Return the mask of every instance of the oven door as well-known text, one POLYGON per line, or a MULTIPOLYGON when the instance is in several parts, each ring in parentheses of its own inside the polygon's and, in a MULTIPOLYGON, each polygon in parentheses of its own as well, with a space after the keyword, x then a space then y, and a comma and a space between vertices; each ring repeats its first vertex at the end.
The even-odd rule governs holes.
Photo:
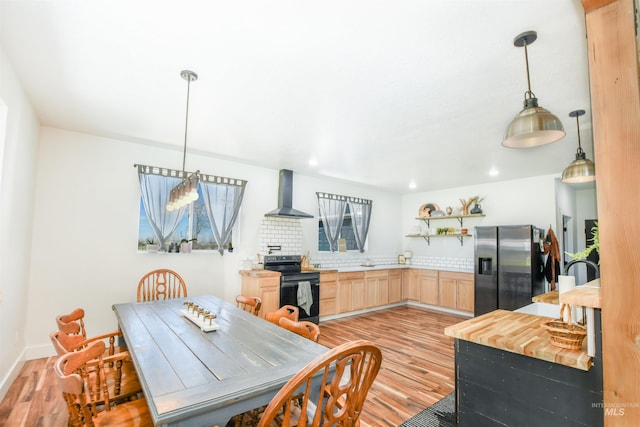
POLYGON ((319 277, 303 277, 307 275, 292 275, 281 277, 280 295, 280 306, 288 305, 292 305, 299 308, 299 320, 310 321, 317 324, 319 323, 319 306, 320 302, 319 291, 319 277), (299 288, 299 282, 309 282, 310 286, 310 302, 308 294, 299 288))

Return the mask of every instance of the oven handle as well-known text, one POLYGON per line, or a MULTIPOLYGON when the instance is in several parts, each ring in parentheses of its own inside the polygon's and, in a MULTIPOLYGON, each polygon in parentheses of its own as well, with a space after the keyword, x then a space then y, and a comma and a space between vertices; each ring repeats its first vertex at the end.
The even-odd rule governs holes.
MULTIPOLYGON (((297 287, 298 285, 298 281, 294 281, 292 282, 281 282, 281 287, 286 287, 284 288, 291 287, 297 287)), ((313 286, 319 287, 319 283, 313 283, 313 282, 309 284, 313 287, 315 287, 313 286)))

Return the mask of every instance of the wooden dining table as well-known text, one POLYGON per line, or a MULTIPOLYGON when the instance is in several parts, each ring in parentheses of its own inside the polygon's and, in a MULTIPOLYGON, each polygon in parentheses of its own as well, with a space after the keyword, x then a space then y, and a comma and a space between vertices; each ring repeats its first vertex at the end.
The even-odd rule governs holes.
POLYGON ((233 415, 267 404, 287 381, 313 359, 326 352, 328 348, 297 335, 244 311, 214 296, 198 296, 149 302, 114 304, 113 309, 140 380, 155 426, 224 426, 233 415), (215 322, 220 326, 216 331, 205 332, 184 315, 185 302, 192 302, 216 315, 215 322))

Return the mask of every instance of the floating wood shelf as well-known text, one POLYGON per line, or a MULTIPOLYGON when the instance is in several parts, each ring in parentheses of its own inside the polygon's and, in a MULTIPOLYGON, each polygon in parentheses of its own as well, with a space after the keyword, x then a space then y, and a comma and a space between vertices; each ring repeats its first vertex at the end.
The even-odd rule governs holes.
POLYGON ((424 239, 425 239, 430 246, 430 238, 435 237, 457 237, 461 244, 461 246, 463 246, 465 237, 472 237, 472 235, 470 234, 462 234, 459 233, 455 234, 430 234, 432 235, 426 234, 411 234, 404 236, 413 238, 420 237, 424 239))
POLYGON ((465 217, 466 218, 477 218, 484 217, 484 214, 470 214, 468 215, 447 215, 436 217, 416 217, 417 220, 421 220, 425 222, 429 228, 430 225, 430 220, 457 219, 462 228, 465 217))

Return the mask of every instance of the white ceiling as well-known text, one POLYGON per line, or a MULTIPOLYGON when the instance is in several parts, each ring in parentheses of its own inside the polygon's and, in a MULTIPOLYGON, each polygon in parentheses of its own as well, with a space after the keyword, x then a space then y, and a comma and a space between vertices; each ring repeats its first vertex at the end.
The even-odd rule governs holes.
POLYGON ((577 145, 576 122, 567 113, 578 108, 588 111, 580 120, 581 139, 588 158, 593 159, 587 51, 583 9, 579 0, 335 0, 311 1, 299 0, 61 1, 0 0, 0 41, 43 125, 86 133, 179 148, 175 164, 158 166, 182 168, 187 83, 179 76, 182 69, 194 70, 200 78, 191 85, 187 162, 188 171, 201 167, 189 161, 189 152, 204 152, 261 166, 349 180, 397 192, 423 191, 561 172, 574 158, 577 145), (532 89, 542 105, 562 119, 568 136, 558 142, 533 149, 506 149, 501 144, 507 124, 520 111, 527 87, 524 49, 513 46, 513 38, 526 30, 538 31, 538 40, 528 48, 532 89), (492 167, 501 172, 496 178, 487 174, 492 167), (418 186, 412 191, 407 186, 412 179, 418 186), (308 164, 312 157, 319 162, 314 168, 308 164))

